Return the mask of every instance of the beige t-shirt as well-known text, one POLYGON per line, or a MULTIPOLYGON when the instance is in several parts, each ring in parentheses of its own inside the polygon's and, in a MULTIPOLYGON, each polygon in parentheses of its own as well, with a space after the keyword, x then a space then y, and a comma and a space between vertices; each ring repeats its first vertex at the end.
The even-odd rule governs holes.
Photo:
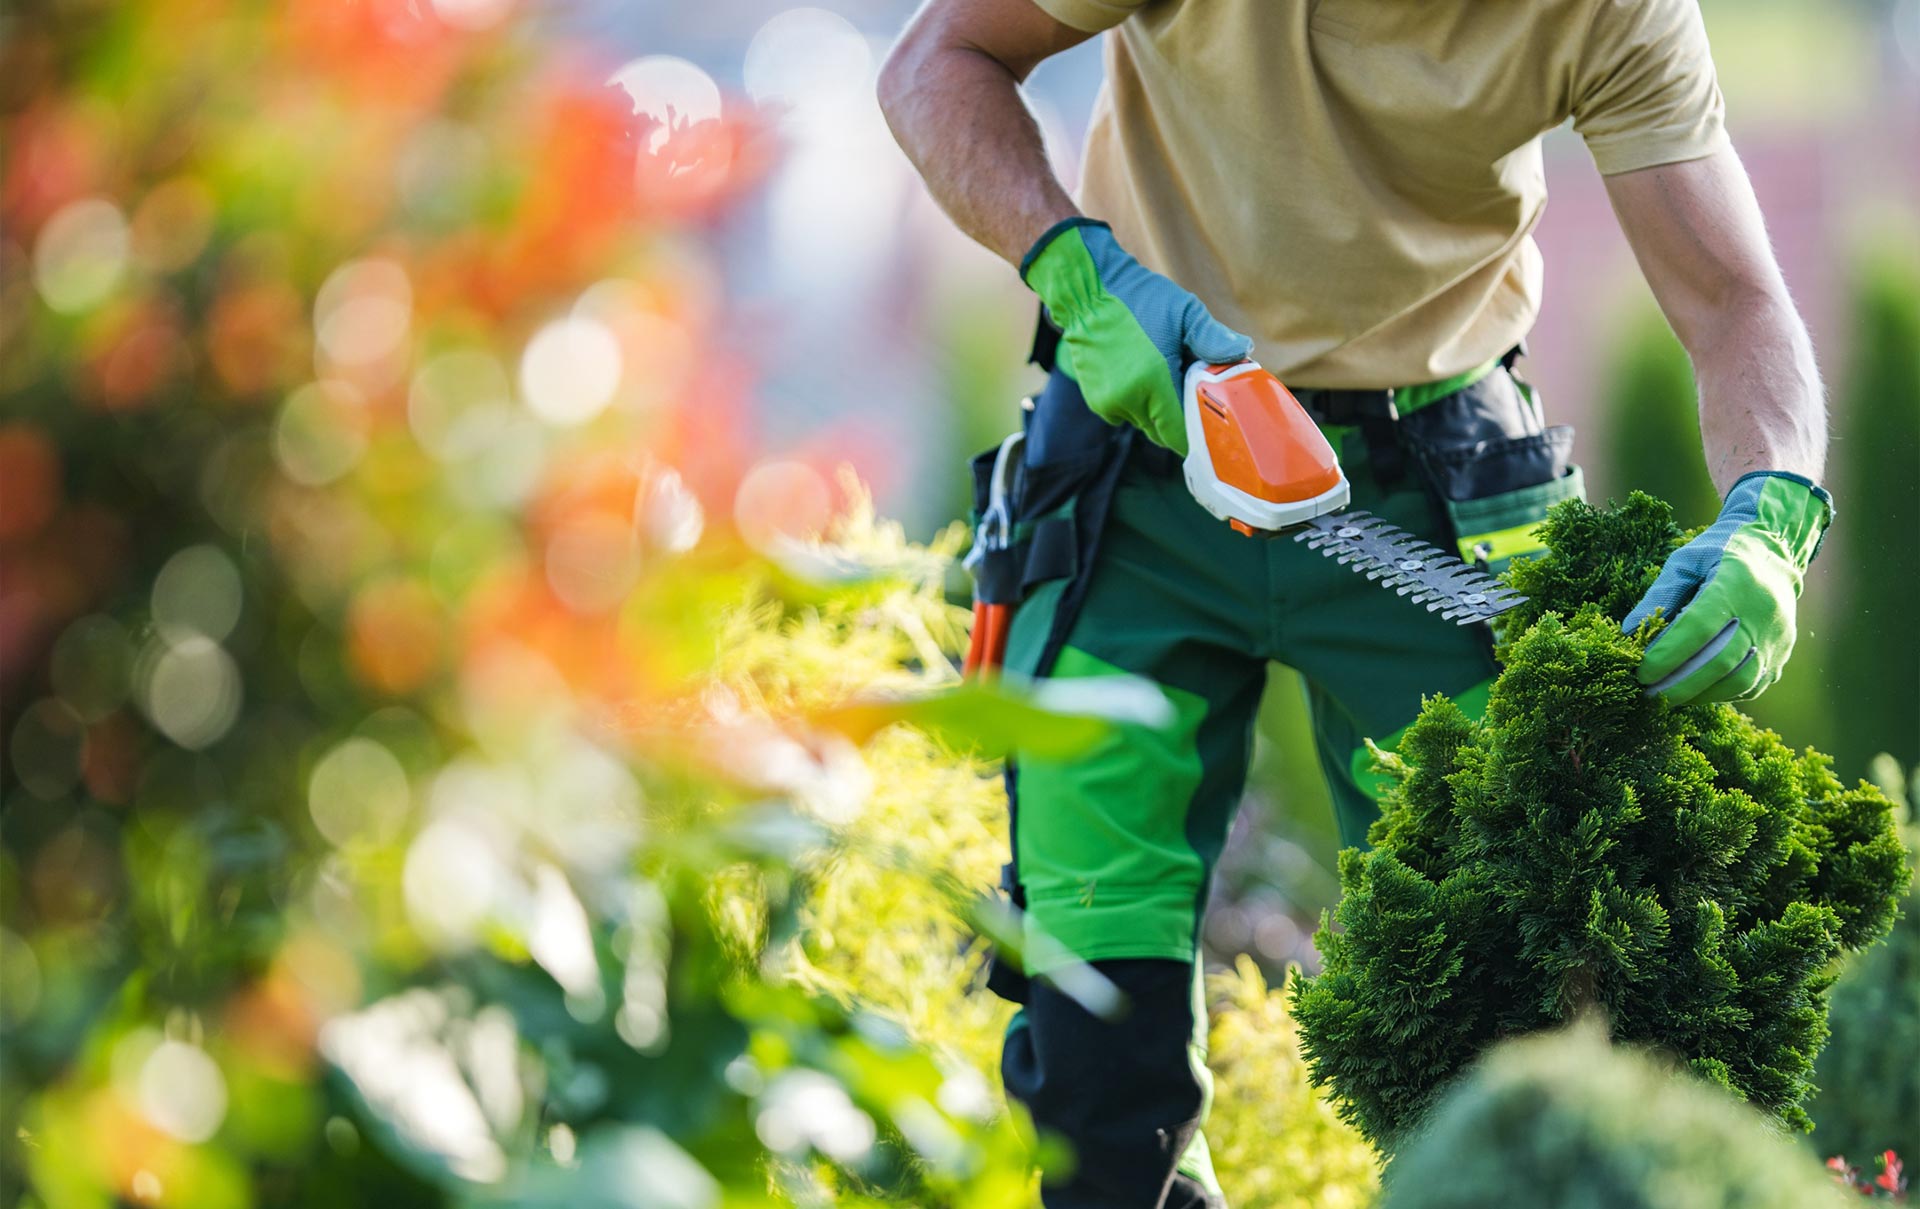
POLYGON ((1111 222, 1122 247, 1197 294, 1221 320, 1256 339, 1256 356, 1291 384, 1324 387, 1388 387, 1438 380, 1480 365, 1516 344, 1537 317, 1543 265, 1531 233, 1547 203, 1540 137, 1570 116, 1603 174, 1704 157, 1724 145, 1723 105, 1696 0, 1034 0, 1056 19, 1088 32, 1117 27, 1106 48, 1107 81, 1094 108, 1080 193, 1083 210, 1111 222))

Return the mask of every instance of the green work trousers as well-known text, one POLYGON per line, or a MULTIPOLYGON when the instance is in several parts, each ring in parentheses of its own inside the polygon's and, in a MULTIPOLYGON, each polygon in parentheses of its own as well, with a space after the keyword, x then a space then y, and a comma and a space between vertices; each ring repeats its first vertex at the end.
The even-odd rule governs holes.
MULTIPOLYGON (((1048 1208, 1218 1204, 1198 1127, 1205 1114, 1204 1013, 1194 992, 1201 911, 1247 775, 1256 713, 1271 660, 1298 670, 1307 684, 1319 757, 1333 794, 1342 844, 1360 846, 1377 811, 1367 739, 1391 748, 1430 694, 1445 694, 1477 713, 1494 670, 1488 628, 1453 624, 1292 539, 1243 537, 1198 506, 1171 457, 1130 433, 1112 434, 1126 449, 1103 462, 1088 451, 1102 430, 1080 424, 1078 388, 1057 372, 1040 400, 1043 440, 1029 426, 1026 487, 1031 499, 1016 533, 1050 554, 1025 575, 1005 658, 1009 674, 1089 683, 1129 678, 1165 698, 1170 726, 1120 724, 1092 750, 1069 759, 1016 758, 1009 775, 1014 859, 1008 888, 1024 913, 1023 980, 1013 980, 1026 1005, 1009 1034, 1003 1068, 1009 1090, 1080 1153, 1074 1174, 1046 1187, 1048 1208), (1052 975, 1069 962, 1090 962, 1131 998, 1124 1019, 1103 1019, 1063 995, 1052 975)), ((1327 428, 1352 485, 1353 504, 1444 548, 1485 554, 1491 539, 1500 563, 1528 548, 1527 536, 1552 502, 1580 490, 1577 469, 1549 483, 1461 504, 1447 501, 1415 461, 1384 484, 1359 429, 1327 428)), ((1538 420, 1531 391, 1496 364, 1471 385, 1488 407, 1443 389, 1438 396, 1466 417, 1502 409, 1538 420)))

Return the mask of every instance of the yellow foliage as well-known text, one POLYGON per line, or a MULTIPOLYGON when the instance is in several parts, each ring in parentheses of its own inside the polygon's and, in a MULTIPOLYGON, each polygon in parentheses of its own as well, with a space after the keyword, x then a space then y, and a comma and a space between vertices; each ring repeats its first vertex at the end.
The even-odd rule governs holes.
MULTIPOLYGON (((805 870, 800 934, 773 958, 795 981, 878 1012, 997 1089, 1000 1042, 1013 1007, 973 988, 979 955, 969 928, 956 914, 953 889, 994 885, 1007 851, 1005 801, 998 764, 948 747, 907 725, 882 730, 862 751, 871 786, 858 819, 840 828, 828 852, 805 870)), ((896 525, 878 521, 856 483, 849 491, 855 506, 830 532, 822 549, 888 572, 854 603, 831 599, 801 609, 745 608, 722 624, 721 681, 755 706, 775 714, 813 711, 875 686, 925 686, 952 679, 945 656, 964 635, 964 613, 942 599, 943 571, 958 549, 952 533, 929 548, 907 542, 896 525)), ((1207 1130, 1221 1181, 1235 1209, 1361 1209, 1378 1190, 1374 1153, 1308 1084, 1293 1021, 1251 961, 1242 956, 1236 969, 1209 977, 1211 1063, 1217 1088, 1207 1130)))
POLYGON ((819 990, 854 999, 899 1021, 913 1037, 967 1063, 998 1086, 998 1048, 1013 1007, 983 991, 969 991, 979 955, 969 945, 971 935, 929 874, 943 875, 965 888, 993 886, 1006 852, 1004 795, 996 768, 936 747, 929 738, 905 726, 895 726, 876 737, 864 754, 873 776, 873 793, 856 828, 859 840, 838 847, 819 871, 802 917, 807 927, 792 956, 796 975, 819 990))
POLYGON ((1215 1097, 1207 1131, 1218 1177, 1235 1209, 1358 1209, 1371 1203, 1379 1190, 1375 1151, 1339 1118, 1320 1092, 1310 1086, 1299 1050, 1296 1024, 1285 1008, 1285 987, 1270 988, 1255 963, 1242 954, 1234 970, 1210 975, 1207 981, 1211 1011, 1209 1064, 1215 1073, 1215 1097))

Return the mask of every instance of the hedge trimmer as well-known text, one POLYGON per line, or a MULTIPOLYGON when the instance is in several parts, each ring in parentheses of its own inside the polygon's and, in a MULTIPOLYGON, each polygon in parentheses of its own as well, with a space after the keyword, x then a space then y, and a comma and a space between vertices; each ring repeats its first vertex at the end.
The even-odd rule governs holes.
MULTIPOLYGON (((1271 537, 1285 533, 1435 613, 1462 625, 1488 621, 1526 600, 1485 572, 1365 510, 1346 511, 1351 490, 1332 447, 1292 394, 1257 362, 1245 360, 1229 365, 1193 364, 1184 380, 1185 423, 1189 446, 1183 470, 1190 492, 1206 510, 1246 536, 1271 537)), ((1023 436, 1016 432, 999 447, 993 460, 987 501, 967 564, 979 583, 987 559, 1013 542, 1013 487, 1023 436)), ((1004 658, 1013 605, 977 587, 974 623, 962 673, 967 676, 998 671, 1004 658)))
POLYGON ((1365 511, 1348 511, 1350 486, 1328 441, 1291 393, 1269 372, 1251 359, 1228 365, 1193 364, 1185 376, 1184 407, 1189 450, 1183 466, 1190 492, 1205 509, 1244 535, 1271 537, 1291 530, 1297 540, 1460 625, 1488 621, 1526 600, 1489 574, 1365 511))

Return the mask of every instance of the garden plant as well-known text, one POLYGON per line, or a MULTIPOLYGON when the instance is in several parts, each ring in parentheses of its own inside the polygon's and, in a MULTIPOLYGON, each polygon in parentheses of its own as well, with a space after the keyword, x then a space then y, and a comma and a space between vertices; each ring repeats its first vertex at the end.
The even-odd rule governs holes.
POLYGON ((1843 1209, 1850 1200, 1812 1157, 1778 1136, 1759 1114, 1679 1075, 1656 1055, 1609 1044, 1596 1028, 1578 1028, 1520 1039, 1499 1046, 1436 1105, 1430 1125, 1392 1165, 1382 1209, 1476 1209, 1508 1201, 1524 1188, 1524 1204, 1569 1209, 1843 1209))
POLYGON ((1819 752, 1797 752, 1726 704, 1674 709, 1644 693, 1632 673, 1657 624, 1624 634, 1619 622, 1684 536, 1664 503, 1637 492, 1615 510, 1567 502, 1546 523, 1547 554, 1515 565, 1510 579, 1530 600, 1507 619, 1497 653, 1503 668, 1480 722, 1444 698, 1431 699, 1395 754, 1379 756, 1392 780, 1367 850, 1342 854, 1343 900, 1317 937, 1326 969, 1299 983, 1293 999, 1310 1068, 1364 1135, 1390 1153, 1414 1131, 1447 1084, 1494 1042, 1593 1014, 1605 1018, 1614 1037, 1674 1052, 1690 1071, 1793 1127, 1804 1129, 1813 1058, 1827 1037, 1828 963, 1873 942, 1889 928, 1909 874, 1885 794, 1868 783, 1844 787, 1819 752))

